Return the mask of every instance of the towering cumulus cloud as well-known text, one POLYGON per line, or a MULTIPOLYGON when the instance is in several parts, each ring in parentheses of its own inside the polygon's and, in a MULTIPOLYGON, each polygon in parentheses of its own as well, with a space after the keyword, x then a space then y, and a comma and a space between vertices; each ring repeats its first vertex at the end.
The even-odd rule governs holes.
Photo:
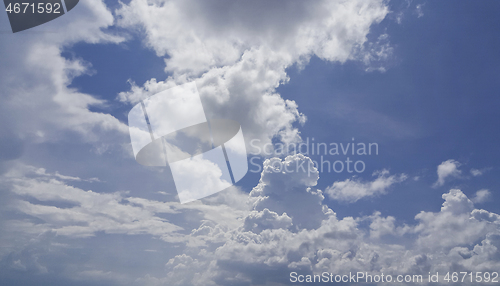
MULTIPOLYGON (((276 166, 296 160, 307 162, 311 160, 301 155, 288 157, 284 160, 266 160, 259 185, 252 190, 248 198, 253 204, 253 210, 246 215, 239 227, 226 233, 222 246, 204 248, 198 253, 178 255, 166 264, 169 273, 163 280, 145 276, 144 281, 167 284, 177 280, 177 285, 290 285, 289 272, 295 272, 304 275, 321 274, 325 272, 340 274, 359 271, 373 275, 391 275, 396 280, 398 275, 421 275, 426 278, 429 272, 468 271, 495 272, 500 265, 500 216, 485 210, 477 209, 462 191, 453 189, 443 195, 444 202, 439 212, 421 212, 415 216, 417 223, 413 225, 400 224, 393 216, 383 217, 378 211, 369 216, 340 218, 324 204, 322 191, 314 188, 317 178, 313 176, 304 181, 307 173, 287 172, 276 172, 276 166), (189 271, 197 272, 193 277, 189 277, 189 271)), ((199 230, 205 229, 203 239, 214 244, 221 235, 220 226, 214 225, 209 227, 205 224, 199 230)))

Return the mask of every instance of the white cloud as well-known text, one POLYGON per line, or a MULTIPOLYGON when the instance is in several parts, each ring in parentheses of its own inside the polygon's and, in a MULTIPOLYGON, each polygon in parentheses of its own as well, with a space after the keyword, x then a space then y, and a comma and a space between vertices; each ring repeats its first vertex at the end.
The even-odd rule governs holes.
MULTIPOLYGON (((473 204, 459 189, 443 194, 444 204, 437 212, 422 212, 416 215, 417 225, 402 224, 395 216, 384 216, 379 212, 364 217, 339 219, 333 211, 323 204, 322 192, 314 188, 318 179, 317 171, 297 171, 292 167, 295 162, 310 163, 310 159, 302 155, 294 155, 282 160, 274 158, 266 161, 260 182, 249 195, 227 192, 234 198, 226 199, 216 196, 195 204, 182 205, 128 196, 124 193, 99 193, 87 191, 66 185, 36 168, 19 168, 2 176, 1 184, 16 194, 14 208, 31 218, 4 222, 4 233, 19 233, 21 238, 30 233, 46 233, 43 239, 35 240, 26 248, 4 253, 2 263, 11 269, 29 269, 33 272, 51 272, 56 265, 47 262, 47 256, 74 250, 79 235, 94 235, 99 232, 133 235, 147 235, 162 239, 162 244, 157 252, 147 251, 155 248, 145 243, 140 250, 149 255, 162 255, 165 267, 163 271, 153 272, 150 266, 136 269, 130 273, 121 268, 87 262, 84 267, 77 263, 64 270, 64 276, 81 281, 108 281, 119 284, 132 281, 137 285, 234 285, 240 283, 250 285, 287 285, 290 271, 310 274, 323 272, 344 273, 351 271, 365 271, 395 275, 404 274, 423 274, 439 271, 454 271, 457 267, 463 271, 493 271, 500 266, 500 215, 475 208, 473 204), (247 199, 253 210, 244 210, 246 204, 234 207, 230 204, 247 199), (164 247, 173 248, 174 244, 179 250, 165 257, 161 252, 164 247), (58 241, 67 236, 65 247, 58 241), (193 211, 201 212, 202 216, 193 216, 193 211)), ((136 240, 130 240, 129 246, 139 246, 136 240)), ((378 175, 388 179, 387 171, 378 175)))
MULTIPOLYGON (((305 273, 367 271, 374 273, 413 274, 460 269, 468 271, 491 271, 500 269, 500 215, 475 208, 473 204, 459 189, 443 195, 443 207, 437 212, 422 212, 416 216, 417 225, 404 225, 394 216, 384 216, 379 212, 360 218, 346 217, 341 219, 324 204, 323 192, 315 188, 320 174, 313 168, 308 168, 312 160, 302 155, 294 155, 284 159, 272 158, 265 161, 260 182, 248 195, 233 187, 216 195, 187 205, 134 196, 109 184, 105 192, 89 191, 70 185, 92 179, 11 163, 0 179, 2 194, 7 196, 2 214, 0 275, 13 270, 24 276, 34 273, 43 273, 87 284, 98 281, 108 284, 169 285, 288 285, 288 274, 292 270, 305 273), (135 246, 155 259, 138 258, 132 250, 135 246)), ((390 55, 389 46, 382 40, 379 47, 365 43, 370 26, 382 20, 389 13, 385 1, 310 1, 306 2, 242 1, 237 3, 219 0, 199 1, 155 1, 133 0, 119 11, 121 27, 145 29, 147 45, 166 58, 166 69, 174 74, 165 81, 150 80, 142 87, 132 86, 131 91, 118 95, 122 102, 133 102, 176 84, 195 79, 209 115, 236 119, 244 125, 246 137, 262 139, 262 145, 279 135, 283 141, 297 140, 299 132, 293 123, 305 121, 296 103, 282 98, 274 91, 278 85, 287 81, 286 68, 296 63, 304 65, 313 54, 324 60, 344 62, 353 58, 367 62, 390 55), (371 52, 366 58, 360 51, 371 52)), ((21 140, 32 139, 36 142, 59 139, 60 131, 72 130, 86 135, 85 140, 97 140, 96 129, 126 131, 126 126, 110 115, 89 111, 89 106, 103 104, 100 100, 67 87, 73 77, 87 72, 89 66, 81 60, 61 58, 63 48, 80 41, 95 43, 117 43, 123 39, 100 30, 113 24, 113 17, 101 1, 92 0, 78 4, 81 13, 39 26, 59 32, 0 41, 2 101, 0 122, 21 140)), ((405 179, 405 175, 391 175, 383 170, 373 182, 351 181, 331 192, 349 201, 385 193, 390 186, 405 179), (352 196, 346 185, 357 192, 352 196)), ((445 166, 439 176, 443 181, 457 172, 457 165, 454 171, 445 166)))
MULTIPOLYGON (((268 171, 263 172, 261 182, 249 197, 252 202, 256 194, 260 200, 274 197, 275 202, 261 211, 255 210, 244 219, 239 229, 228 232, 222 245, 211 251, 202 251, 198 254, 176 256, 167 263, 168 273, 166 277, 154 278, 146 275, 141 281, 155 281, 156 285, 166 285, 172 281, 178 281, 176 285, 232 285, 240 283, 251 285, 289 285, 288 276, 290 271, 296 271, 302 274, 319 274, 324 271, 335 273, 347 273, 351 271, 365 271, 395 275, 404 274, 421 274, 425 276, 430 271, 449 271, 458 267, 464 271, 491 271, 500 265, 499 245, 500 218, 497 214, 475 209, 471 201, 459 190, 453 190, 443 195, 444 202, 440 212, 422 212, 416 216, 418 225, 401 225, 394 216, 383 217, 379 211, 370 216, 355 219, 350 217, 339 220, 333 212, 326 216, 308 216, 310 221, 322 222, 314 228, 302 228, 297 232, 293 227, 296 222, 296 216, 287 216, 297 208, 289 203, 279 204, 287 195, 299 199, 307 205, 308 197, 314 201, 316 196, 313 192, 304 192, 308 185, 315 185, 314 179, 304 180, 305 174, 297 174, 284 168, 282 172, 273 172, 281 167, 276 162, 271 170, 271 159, 267 163, 268 171), (299 198, 293 194, 303 194, 299 198)), ((310 206, 306 209, 318 209, 319 207, 310 206)), ((208 226, 212 231, 216 226, 208 226)), ((277 160, 281 164, 287 161, 277 160)), ((307 160, 303 157, 294 159, 307 160)))
POLYGON ((487 189, 482 189, 478 191, 477 191, 474 198, 471 200, 475 203, 482 203, 488 201, 491 197, 491 192, 487 189))
POLYGON ((395 175, 389 176, 389 170, 383 170, 372 175, 377 177, 373 182, 363 182, 359 179, 347 179, 343 181, 334 182, 333 185, 326 188, 325 193, 332 199, 352 203, 364 198, 386 194, 388 188, 394 184, 399 183, 407 179, 407 175, 405 174, 395 175))
POLYGON ((170 55, 166 60, 167 70, 181 74, 185 72, 198 74, 207 71, 213 67, 230 66, 238 62, 245 51, 260 47, 266 47, 270 50, 281 54, 293 62, 302 57, 307 57, 313 54, 330 61, 344 61, 349 59, 353 47, 364 43, 371 25, 382 20, 389 11, 383 1, 353 1, 349 2, 316 0, 307 2, 298 2, 260 1, 250 3, 242 2, 235 3, 225 0, 200 1, 196 0, 182 1, 165 1, 149 2, 142 0, 135 0, 117 10, 120 25, 126 27, 142 27, 146 34, 146 43, 156 51, 159 56, 170 55))
POLYGON ((489 222, 485 220, 477 220, 474 214, 474 204, 460 190, 452 189, 449 193, 443 194, 444 203, 439 213, 423 212, 419 213, 415 218, 421 222, 414 228, 419 235, 417 242, 422 248, 431 250, 444 249, 448 251, 454 247, 474 244, 485 238, 488 233, 493 233, 498 230, 498 225, 489 222))
MULTIPOLYGON (((113 17, 102 1, 98 0, 84 1, 78 5, 78 12, 71 13, 69 17, 62 17, 28 31, 14 34, 2 34, 2 40, 0 44, 0 52, 3 56, 0 60, 0 80, 2 105, 0 109, 3 118, 0 125, 13 133, 8 136, 34 142, 55 141, 61 138, 61 131, 76 131, 86 135, 82 139, 86 141, 95 141, 97 130, 116 130, 122 133, 127 132, 126 126, 111 115, 90 111, 89 106, 102 106, 104 101, 87 94, 82 93, 73 88, 68 87, 74 77, 84 74, 88 72, 89 64, 80 59, 67 59, 61 56, 61 52, 66 48, 78 42, 95 43, 120 43, 124 38, 102 31, 113 24, 113 17)), ((7 14, 2 13, 2 19, 7 14)))
POLYGON ((369 43, 361 48, 359 52, 360 56, 363 62, 367 66, 366 71, 370 72, 371 71, 377 70, 381 72, 385 72, 388 60, 392 55, 394 50, 389 41, 389 34, 381 34, 375 42, 369 43))
POLYGON ((375 239, 379 239, 385 236, 394 236, 399 237, 405 234, 412 229, 407 225, 403 226, 396 226, 396 218, 392 216, 382 217, 381 212, 376 212, 372 215, 361 219, 358 221, 364 221, 366 220, 371 221, 370 226, 370 238, 375 239))
POLYGON ((451 159, 441 163, 437 168, 438 179, 434 185, 435 187, 442 186, 447 178, 460 176, 461 172, 462 171, 457 168, 461 166, 461 165, 462 164, 457 161, 451 159))
POLYGON ((491 169, 491 168, 476 169, 472 168, 470 171, 471 174, 475 177, 481 176, 485 173, 491 169))
POLYGON ((471 169, 470 172, 473 176, 481 176, 483 173, 481 170, 477 169, 471 169))
POLYGON ((263 170, 259 184, 251 191, 250 195, 254 210, 258 211, 271 210, 275 212, 279 215, 286 214, 292 219, 295 230, 306 228, 309 229, 318 227, 323 219, 334 213, 322 204, 324 197, 321 190, 311 188, 316 185, 319 177, 319 172, 314 166, 311 159, 301 154, 287 156, 284 160, 277 158, 273 158, 266 160, 263 164, 263 170))
MULTIPOLYGON (((37 156, 44 152, 40 144, 60 144, 70 148, 79 144, 102 145, 109 144, 116 148, 122 149, 121 142, 128 140, 128 127, 111 115, 101 112, 91 111, 91 108, 106 106, 106 101, 82 92, 70 86, 75 77, 88 74, 91 64, 78 57, 66 58, 61 55, 76 43, 101 44, 115 45, 125 39, 106 29, 114 23, 113 15, 101 0, 81 1, 70 14, 23 32, 15 33, 2 33, 0 43, 0 101, 0 147, 2 151, 0 157, 0 174, 12 168, 10 163, 18 159, 28 163, 32 158, 23 157, 29 152, 39 159, 44 160, 37 156)), ((73 176, 63 176, 57 173, 49 175, 61 181, 84 182, 95 181, 93 177, 85 178, 75 172, 73 176)), ((9 31, 7 13, 0 13, 0 25, 2 31, 9 31)), ((40 164, 45 168, 50 169, 51 164, 57 164, 57 160, 48 159, 48 161, 40 164)), ((60 153, 53 158, 67 158, 67 154, 60 153)), ((2 207, 10 207, 7 202, 2 202, 2 207)), ((23 227, 25 222, 18 222, 19 226, 23 227)))
POLYGON ((275 212, 269 211, 266 207, 262 212, 253 211, 245 218, 243 228, 244 231, 250 231, 258 234, 267 229, 280 229, 278 228, 286 229, 292 226, 292 220, 285 212, 280 216, 275 212))
MULTIPOLYGON (((400 225, 394 217, 383 217, 379 212, 367 217, 355 219, 349 217, 339 220, 333 215, 325 218, 318 228, 296 232, 272 225, 267 229, 259 228, 253 231, 246 227, 231 232, 224 244, 213 251, 204 251, 200 254, 187 257, 184 253, 169 261, 168 266, 170 280, 158 278, 159 285, 165 285, 171 281, 183 281, 174 285, 232 285, 240 283, 250 285, 289 285, 288 275, 292 270, 303 274, 320 274, 324 271, 335 273, 347 273, 351 271, 368 271, 372 274, 398 275, 403 274, 420 274, 426 276, 428 272, 451 271, 457 267, 463 271, 492 271, 500 265, 500 224, 491 218, 500 216, 482 210, 480 215, 475 215, 479 211, 473 209, 472 203, 460 190, 452 190, 442 196, 445 200, 440 212, 422 212, 415 217, 419 222, 416 226, 400 225), (187 274, 179 269, 190 269, 196 274, 187 274), (361 221, 370 221, 368 228, 362 226, 361 221), (174 265, 180 265, 177 270, 174 265)), ((265 210, 267 214, 272 214, 273 210, 265 210)), ((254 213, 249 217, 256 217, 254 213)))
POLYGON ((417 17, 420 18, 424 16, 423 10, 423 6, 426 4, 424 3, 425 4, 420 4, 416 5, 416 9, 415 10, 417 14, 417 17))
MULTIPOLYGON (((52 231, 59 235, 74 237, 83 237, 94 236, 97 232, 130 234, 147 234, 156 236, 166 241, 183 241, 179 232, 184 229, 158 216, 158 214, 174 214, 179 213, 179 209, 199 209, 203 211, 206 219, 217 221, 227 226, 233 225, 237 218, 245 213, 245 209, 238 211, 218 206, 208 200, 206 204, 193 204, 184 206, 171 202, 161 202, 127 196, 126 192, 98 193, 90 190, 86 191, 66 184, 58 179, 70 177, 58 174, 54 175, 47 174, 45 170, 23 165, 19 165, 1 176, 0 182, 8 186, 12 192, 18 196, 11 201, 10 208, 46 222, 40 225, 45 231, 52 231), (32 202, 29 198, 37 199, 37 202, 32 202)), ((20 221, 18 226, 22 227, 25 224, 20 221)), ((13 222, 12 227, 16 226, 13 222)))
POLYGON ((59 174, 60 173, 56 171, 54 174, 48 173, 47 173, 46 169, 42 168, 35 168, 32 166, 20 166, 23 171, 25 172, 29 172, 29 171, 33 172, 37 175, 42 176, 55 178, 59 179, 63 181, 75 181, 96 182, 100 182, 99 178, 95 178, 83 179, 79 177, 63 175, 59 174))
POLYGON ((134 0, 124 5, 117 12, 119 26, 142 29, 146 32, 145 43, 155 50, 158 56, 165 56, 166 70, 174 74, 165 81, 150 80, 140 87, 133 84, 130 91, 121 93, 118 97, 120 101, 134 103, 151 94, 195 78, 208 118, 223 117, 240 122, 247 142, 256 138, 262 147, 276 137, 285 142, 300 140, 298 130, 293 124, 297 122, 304 123, 306 118, 299 111, 296 103, 282 98, 274 90, 288 79, 285 69, 296 63, 303 66, 313 54, 324 60, 344 62, 353 59, 361 60, 368 64, 379 59, 385 58, 391 50, 386 41, 382 43, 372 43, 369 48, 364 48, 371 25, 379 22, 389 13, 384 1, 326 1, 318 0, 303 2, 278 1, 236 2, 224 0, 156 1, 134 0))

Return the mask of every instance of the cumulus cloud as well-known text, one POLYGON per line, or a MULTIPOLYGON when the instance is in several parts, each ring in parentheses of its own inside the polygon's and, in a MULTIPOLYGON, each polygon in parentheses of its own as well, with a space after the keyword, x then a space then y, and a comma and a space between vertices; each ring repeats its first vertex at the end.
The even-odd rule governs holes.
POLYGON ((276 138, 289 142, 300 140, 299 133, 294 123, 305 123, 306 117, 298 111, 295 101, 285 100, 274 90, 281 84, 289 80, 285 69, 295 64, 304 65, 312 55, 328 61, 360 60, 368 64, 386 56, 392 50, 383 36, 380 40, 384 43, 372 43, 369 48, 363 48, 367 42, 367 35, 372 25, 381 21, 389 13, 384 1, 327 1, 317 0, 305 2, 285 1, 234 2, 225 0, 197 1, 164 1, 150 2, 143 0, 134 0, 117 10, 118 23, 121 27, 142 29, 145 33, 145 43, 157 52, 158 56, 165 57, 166 71, 173 74, 163 82, 152 78, 141 87, 133 84, 131 90, 118 94, 119 101, 134 103, 156 92, 190 80, 196 81, 208 118, 223 117, 240 122, 247 141, 257 138, 260 147, 276 138))
POLYGON ((370 238, 375 239, 379 239, 385 236, 399 237, 405 234, 412 229, 407 225, 401 226, 396 226, 396 218, 392 216, 383 217, 381 212, 376 211, 373 215, 358 219, 360 222, 365 221, 370 221, 370 238))
POLYGON ((160 238, 163 244, 179 246, 181 250, 164 258, 164 270, 153 273, 150 268, 139 268, 130 273, 104 265, 91 267, 86 266, 80 271, 77 263, 72 267, 64 269, 65 276, 85 281, 94 279, 120 285, 132 281, 136 285, 289 285, 289 272, 294 271, 304 274, 319 274, 325 271, 336 273, 359 271, 385 275, 416 274, 426 275, 430 271, 495 271, 500 265, 500 215, 476 208, 462 191, 455 189, 443 194, 444 202, 440 210, 416 213, 416 224, 404 224, 395 217, 376 212, 369 216, 340 218, 324 204, 321 190, 316 189, 318 173, 292 169, 293 163, 313 164, 309 158, 299 154, 282 159, 275 158, 266 160, 259 184, 248 195, 238 194, 238 200, 247 200, 251 209, 243 210, 242 206, 232 207, 229 199, 217 204, 216 200, 184 205, 128 196, 119 192, 103 194, 87 191, 62 183, 55 174, 36 172, 37 168, 17 168, 18 172, 5 173, 0 180, 3 186, 8 185, 16 197, 15 210, 24 213, 29 219, 9 221, 3 229, 10 233, 22 229, 23 236, 28 232, 45 234, 27 246, 4 254, 1 262, 9 268, 40 273, 53 271, 54 265, 45 261, 55 253, 67 253, 73 246, 60 244, 61 237, 67 237, 66 243, 70 243, 82 235, 95 235, 100 232, 134 236, 147 235, 160 238), (191 217, 189 223, 173 219, 180 215, 191 217), (194 210, 202 211, 203 216, 189 216, 194 210))
MULTIPOLYGON (((162 285, 178 281, 176 285, 231 285, 239 284, 252 285, 289 285, 289 273, 293 271, 303 274, 320 274, 324 271, 335 273, 347 273, 351 271, 367 271, 372 274, 398 275, 402 274, 419 275, 426 275, 430 272, 447 271, 458 268, 462 271, 492 271, 500 265, 499 244, 500 227, 498 215, 484 210, 476 210, 473 204, 459 189, 443 194, 444 202, 440 211, 434 212, 422 212, 416 215, 417 225, 402 224, 392 216, 384 217, 379 211, 369 216, 358 218, 347 217, 341 220, 333 213, 327 216, 309 218, 321 222, 316 228, 304 229, 297 231, 290 227, 289 223, 295 224, 295 219, 284 214, 294 211, 295 206, 279 205, 250 213, 239 229, 229 232, 223 245, 212 251, 206 251, 188 256, 182 254, 167 263, 169 281, 161 278, 143 277, 162 285), (175 260, 180 269, 192 269, 197 273, 188 279, 183 271, 175 271, 175 260)), ((284 171, 283 176, 296 177, 293 172, 284 171)), ((314 193, 302 192, 304 201, 307 196, 314 197, 314 193)), ((303 184, 297 191, 307 189, 303 184)))
POLYGON ((260 212, 256 211, 252 211, 245 219, 243 227, 243 231, 250 231, 258 234, 267 229, 285 229, 289 228, 292 224, 292 220, 285 212, 281 216, 274 212, 270 211, 266 208, 260 212))
POLYGON ((312 188, 317 184, 319 176, 319 171, 315 168, 311 159, 301 154, 287 156, 284 160, 277 158, 273 158, 266 160, 263 164, 263 171, 258 185, 251 191, 249 195, 253 202, 253 207, 256 211, 273 210, 279 215, 286 214, 292 218, 295 230, 304 228, 311 229, 319 226, 323 218, 324 218, 334 213, 322 204, 324 197, 321 190, 312 188))
POLYGON ((359 179, 347 179, 343 181, 334 182, 333 185, 326 188, 325 193, 332 199, 352 203, 364 198, 386 194, 388 188, 394 184, 399 183, 407 179, 407 174, 390 175, 388 170, 384 169, 384 170, 373 173, 373 176, 378 176, 373 182, 363 182, 359 179))
MULTIPOLYGON (((64 49, 78 42, 95 43, 116 43, 123 42, 124 38, 105 31, 107 27, 113 25, 113 16, 101 0, 93 0, 80 3, 78 7, 78 12, 72 13, 71 17, 63 17, 32 29, 33 33, 25 34, 2 34, 2 40, 0 44, 0 52, 3 56, 0 60, 0 87, 0 97, 3 103, 0 107, 2 118, 0 125, 2 129, 10 130, 4 140, 28 140, 36 142, 55 141, 61 138, 61 131, 74 131, 87 135, 81 138, 86 141, 95 141, 97 137, 95 131, 99 130, 126 132, 126 126, 110 115, 91 111, 88 109, 93 106, 102 106, 105 102, 90 95, 68 87, 74 77, 87 73, 90 65, 81 59, 66 59, 61 54, 64 49)), ((2 23, 6 22, 6 13, 2 13, 2 23)), ((2 26, 4 30, 9 28, 2 26)))
POLYGON ((420 235, 417 241, 422 248, 435 249, 441 248, 450 249, 455 246, 465 245, 469 243, 474 243, 491 231, 490 226, 484 222, 471 219, 471 214, 474 209, 474 205, 467 197, 464 193, 456 189, 452 189, 449 193, 443 194, 444 203, 439 213, 425 212, 421 212, 415 218, 421 222, 415 229, 420 235))
MULTIPOLYGON (((259 1, 250 3, 219 0, 201 1, 197 0, 183 1, 165 1, 149 2, 142 0, 135 0, 117 10, 120 26, 143 28, 146 35, 146 43, 156 51, 159 56, 170 56, 165 60, 167 65, 166 69, 180 74, 185 73, 197 74, 205 72, 214 67, 230 66, 239 61, 244 53, 252 48, 267 47, 283 56, 286 63, 290 64, 302 57, 307 57, 313 54, 330 61, 344 61, 350 58, 353 47, 364 43, 371 25, 382 20, 389 11, 384 1, 354 1, 350 2, 317 0, 306 2, 259 1)), ((269 54, 269 58, 276 55, 269 54)))
POLYGON ((438 179, 433 186, 437 187, 442 186, 447 178, 460 176, 461 172, 462 171, 457 168, 459 168, 461 164, 457 161, 451 159, 441 163, 437 168, 437 171, 438 179))

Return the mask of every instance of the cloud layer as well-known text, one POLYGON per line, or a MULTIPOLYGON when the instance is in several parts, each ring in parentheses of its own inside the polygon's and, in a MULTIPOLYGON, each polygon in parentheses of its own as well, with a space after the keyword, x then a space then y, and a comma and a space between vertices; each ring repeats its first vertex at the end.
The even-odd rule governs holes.
MULTIPOLYGON (((247 196, 235 191, 210 197, 202 203, 183 205, 131 197, 123 193, 100 194, 75 188, 60 180, 61 174, 50 174, 29 166, 18 166, 17 171, 2 175, 2 185, 10 185, 17 198, 11 209, 28 215, 30 219, 8 221, 5 230, 12 233, 44 233, 43 244, 52 245, 57 253, 65 253, 70 250, 54 246, 66 237, 71 241, 83 236, 95 236, 100 232, 133 236, 148 234, 161 239, 164 243, 176 245, 182 249, 181 253, 165 260, 165 274, 153 274, 142 268, 133 280, 139 285, 288 285, 289 273, 293 271, 303 274, 320 274, 325 271, 340 274, 359 271, 389 275, 411 274, 426 275, 430 271, 496 271, 500 265, 500 215, 476 208, 462 191, 455 189, 443 194, 444 203, 439 211, 416 213, 414 224, 403 224, 393 217, 376 212, 369 216, 341 218, 324 204, 321 190, 315 188, 319 174, 296 171, 275 172, 278 164, 290 164, 295 161, 311 163, 310 159, 300 154, 281 160, 277 158, 266 160, 259 184, 247 196), (180 214, 188 215, 193 209, 205 214, 182 227, 174 223, 174 217, 180 214), (247 201, 250 208, 231 206, 229 197, 247 201)), ((54 254, 26 249, 5 255, 2 263, 8 268, 39 273, 50 272, 53 266, 44 259, 54 254)), ((80 277, 91 275, 104 276, 114 283, 121 284, 132 279, 131 273, 102 268, 80 271, 66 267, 61 275, 80 277)), ((32 241, 31 245, 39 245, 43 242, 32 241)))

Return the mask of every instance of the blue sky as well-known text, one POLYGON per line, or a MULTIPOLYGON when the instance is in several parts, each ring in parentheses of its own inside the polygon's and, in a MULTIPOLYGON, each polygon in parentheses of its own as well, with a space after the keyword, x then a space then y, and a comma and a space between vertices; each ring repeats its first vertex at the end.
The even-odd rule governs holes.
MULTIPOLYGON (((128 1, 121 5, 115 2, 82 1, 70 13, 49 23, 18 34, 0 33, 0 87, 0 132, 0 285, 43 285, 288 285, 291 270, 305 275, 325 272, 344 274, 355 270, 396 275, 453 271, 498 271, 500 264, 499 152, 496 147, 498 139, 500 74, 499 3, 495 1, 352 1, 342 5, 335 1, 285 2, 276 1, 234 2, 222 0, 200 1, 128 1), (180 204, 169 168, 140 166, 134 159, 128 134, 127 114, 135 104, 161 90, 195 80, 208 117, 224 117, 240 121, 248 148, 252 139, 267 143, 312 141, 328 143, 378 143, 379 155, 349 157, 366 163, 364 173, 300 172, 270 173, 270 166, 322 159, 318 155, 261 156, 259 161, 269 171, 249 173, 235 186, 195 203, 180 204)), ((5 13, 0 18, 1 31, 10 29, 5 13)), ((326 160, 345 160, 347 155, 325 156, 326 160)))
MULTIPOLYGON (((367 173, 382 168, 422 177, 422 181, 405 187, 413 189, 386 204, 387 198, 368 202, 363 209, 379 208, 383 205, 388 214, 408 215, 411 219, 418 210, 435 208, 430 199, 440 197, 440 192, 428 187, 436 178, 435 168, 429 167, 452 158, 464 163, 466 168, 493 168, 485 177, 456 181, 446 187, 459 186, 464 192, 471 194, 481 188, 494 189, 499 182, 493 171, 499 158, 495 143, 498 139, 498 133, 494 131, 500 121, 498 110, 500 100, 496 95, 499 89, 497 78, 499 73, 499 39, 495 35, 500 27, 493 11, 498 11, 498 3, 491 1, 476 3, 461 1, 452 4, 446 1, 424 3, 424 17, 408 16, 399 24, 388 17, 372 30, 387 32, 395 49, 387 72, 365 72, 360 63, 330 64, 314 58, 304 70, 290 69, 290 83, 280 87, 279 91, 297 102, 302 110, 308 117, 308 122, 301 131, 303 135, 325 142, 348 142, 352 136, 360 142, 378 142, 380 146, 380 155, 369 159, 367 173), (351 111, 343 117, 334 113, 337 105, 355 107, 362 112, 351 111), (366 119, 370 114, 376 114, 374 118, 366 119)), ((329 184, 338 178, 329 179, 328 175, 321 177, 329 184)), ((497 211, 498 207, 494 202, 486 206, 497 211)), ((350 174, 342 174, 340 178, 344 179, 350 174)), ((344 209, 350 213, 360 211, 344 209)))

